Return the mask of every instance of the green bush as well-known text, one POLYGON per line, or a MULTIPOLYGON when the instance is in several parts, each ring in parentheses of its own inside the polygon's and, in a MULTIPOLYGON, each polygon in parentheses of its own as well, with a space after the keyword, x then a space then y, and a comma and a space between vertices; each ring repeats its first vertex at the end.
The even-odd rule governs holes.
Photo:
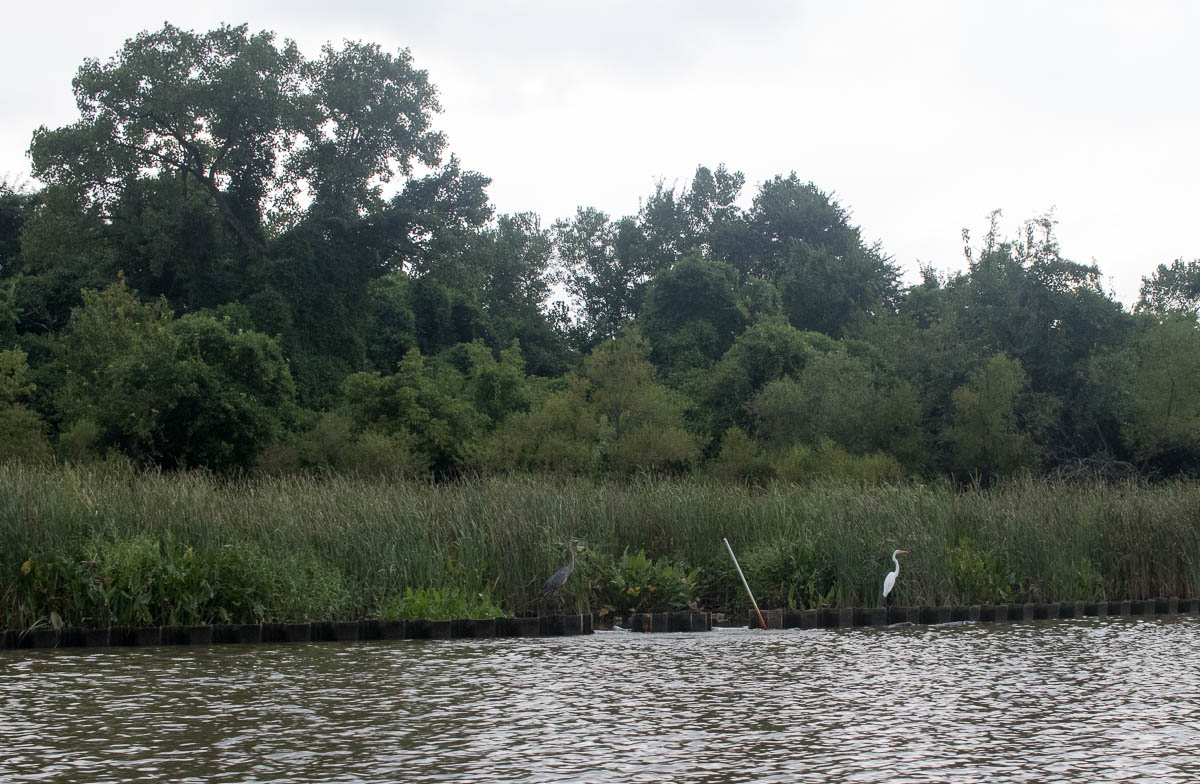
MULTIPOLYGON (((837 583, 837 575, 827 555, 809 537, 794 540, 779 539, 764 543, 745 553, 741 560, 743 569, 755 592, 761 607, 785 607, 789 609, 810 609, 837 606, 841 598, 837 583)), ((732 567, 728 579, 740 581, 732 567)))
POLYGON ((818 480, 841 480, 863 485, 874 485, 899 482, 903 477, 903 469, 895 458, 883 453, 876 453, 865 455, 851 455, 828 439, 823 439, 814 447, 799 443, 774 461, 774 468, 779 478, 789 482, 802 483, 818 480))
POLYGON ((610 561, 595 553, 589 553, 590 571, 601 576, 596 585, 599 594, 595 597, 603 613, 615 612, 621 614, 668 611, 685 609, 695 601, 697 586, 697 572, 687 570, 686 565, 666 558, 650 559, 644 550, 640 550, 631 556, 627 550, 620 557, 610 561))
POLYGON ((194 313, 176 319, 163 300, 142 304, 121 279, 102 291, 84 291, 83 304, 72 311, 69 329, 55 339, 55 366, 63 378, 51 398, 68 436, 61 446, 73 456, 94 446, 102 451, 113 447, 140 461, 169 468, 201 466, 217 470, 251 468, 263 447, 280 438, 294 402, 295 388, 285 359, 278 345, 264 334, 232 331, 227 323, 194 313))
POLYGON ((202 553, 169 534, 160 538, 146 535, 118 538, 90 537, 74 551, 29 558, 21 565, 15 591, 17 598, 14 622, 23 627, 47 620, 86 626, 129 625, 196 625, 224 622, 254 623, 265 619, 302 621, 337 617, 351 602, 338 571, 310 557, 287 552, 268 556, 245 546, 230 545, 202 553))
MULTIPOLYGON (((427 474, 429 469, 427 461, 412 448, 412 440, 401 433, 391 434, 370 428, 357 433, 350 418, 340 413, 328 412, 320 417, 313 428, 299 443, 297 451, 301 464, 310 468, 336 471, 363 476, 398 477, 415 477, 427 474)), ((285 457, 276 450, 266 456, 270 459, 260 462, 260 466, 269 472, 271 467, 281 462, 285 457)))
POLYGON ((992 604, 1010 601, 1020 592, 1014 571, 1006 565, 1002 556, 995 551, 982 552, 970 538, 962 538, 950 552, 950 567, 958 602, 964 604, 992 604))
POLYGON ((726 481, 754 484, 762 484, 773 478, 775 473, 768 459, 762 455, 758 445, 740 427, 734 426, 727 430, 722 440, 720 451, 714 465, 714 471, 718 477, 726 481))
POLYGON ((477 619, 487 619, 507 616, 487 591, 472 592, 463 589, 413 588, 409 587, 401 594, 391 595, 380 604, 380 616, 386 620, 448 620, 468 618, 477 619))

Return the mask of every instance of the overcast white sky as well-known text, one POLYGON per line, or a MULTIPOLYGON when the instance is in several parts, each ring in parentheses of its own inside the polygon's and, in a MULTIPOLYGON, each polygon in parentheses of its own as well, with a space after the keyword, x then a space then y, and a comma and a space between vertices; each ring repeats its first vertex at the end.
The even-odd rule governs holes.
POLYGON ((27 177, 27 148, 34 127, 64 125, 77 119, 69 82, 84 57, 110 58, 128 37, 166 22, 198 30, 243 22, 293 39, 312 57, 326 40, 367 39, 391 50, 407 47, 438 87, 445 111, 436 121, 465 165, 493 178, 490 194, 499 212, 535 211, 547 224, 587 204, 618 216, 633 213, 658 180, 686 186, 697 164, 724 164, 747 175, 747 201, 759 181, 792 171, 838 197, 870 240, 877 240, 914 281, 919 262, 948 270, 962 267, 960 229, 981 235, 991 209, 1003 209, 1002 226, 1014 234, 1023 220, 1053 209, 1064 254, 1077 261, 1098 263, 1117 296, 1128 306, 1135 301, 1141 277, 1175 258, 1200 258, 1200 2, 706 2, 502 2, 404 2, 207 2, 203 4, 49 2, 9 4, 0 40, 0 176, 27 177))

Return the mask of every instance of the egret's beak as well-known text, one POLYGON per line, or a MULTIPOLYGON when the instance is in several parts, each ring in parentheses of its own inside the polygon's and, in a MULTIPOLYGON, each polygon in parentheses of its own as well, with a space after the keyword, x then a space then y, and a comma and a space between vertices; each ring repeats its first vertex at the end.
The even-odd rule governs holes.
POLYGON ((901 550, 898 552, 906 554, 910 552, 906 550, 901 550))

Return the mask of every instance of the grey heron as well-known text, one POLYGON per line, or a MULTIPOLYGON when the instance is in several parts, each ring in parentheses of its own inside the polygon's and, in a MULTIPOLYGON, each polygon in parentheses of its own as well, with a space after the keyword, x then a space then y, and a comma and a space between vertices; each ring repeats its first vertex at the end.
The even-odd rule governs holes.
POLYGON ((540 589, 537 595, 538 601, 555 595, 563 586, 573 571, 575 564, 575 555, 576 545, 581 540, 571 537, 569 547, 570 560, 568 564, 556 570, 540 589))

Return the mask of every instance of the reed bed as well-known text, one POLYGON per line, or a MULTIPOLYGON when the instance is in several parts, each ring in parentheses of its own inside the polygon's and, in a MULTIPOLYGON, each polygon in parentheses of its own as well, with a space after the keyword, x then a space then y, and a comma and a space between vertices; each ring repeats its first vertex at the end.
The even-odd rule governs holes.
POLYGON ((515 615, 539 609, 532 600, 543 579, 566 562, 569 537, 581 538, 587 547, 554 609, 595 612, 612 607, 612 585, 633 593, 617 572, 639 551, 688 583, 682 592, 647 584, 642 594, 729 612, 743 612, 748 602, 720 541, 729 537, 763 606, 876 606, 892 549, 908 549, 893 599, 901 605, 1195 596, 1200 572, 1200 483, 1056 484, 1026 478, 981 491, 914 483, 870 488, 846 484, 788 485, 754 488, 712 482, 641 479, 620 484, 526 475, 437 484, 342 476, 224 479, 205 474, 144 474, 110 466, 40 468, 11 463, 0 467, 0 625, 13 629, 43 624, 189 623, 371 618, 407 591, 426 589, 485 597, 515 615))

